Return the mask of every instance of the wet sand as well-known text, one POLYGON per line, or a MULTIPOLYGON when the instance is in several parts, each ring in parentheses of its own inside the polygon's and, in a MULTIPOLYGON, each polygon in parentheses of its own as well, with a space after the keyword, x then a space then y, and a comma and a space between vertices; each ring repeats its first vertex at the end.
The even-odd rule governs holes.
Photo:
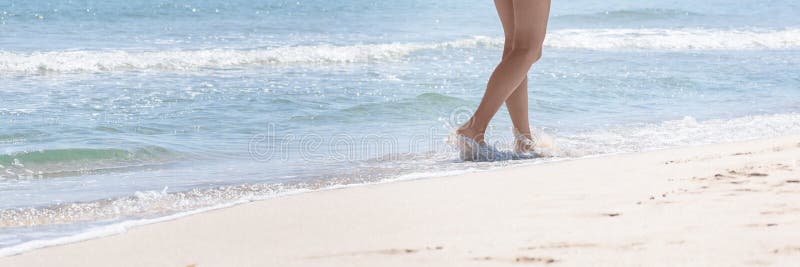
POLYGON ((800 262, 800 135, 772 139, 599 157, 508 168, 455 176, 355 187, 295 195, 241 205, 131 229, 123 234, 36 250, 0 259, 0 266, 384 266, 493 266, 542 265, 565 266, 694 265, 737 266, 790 265, 800 262))

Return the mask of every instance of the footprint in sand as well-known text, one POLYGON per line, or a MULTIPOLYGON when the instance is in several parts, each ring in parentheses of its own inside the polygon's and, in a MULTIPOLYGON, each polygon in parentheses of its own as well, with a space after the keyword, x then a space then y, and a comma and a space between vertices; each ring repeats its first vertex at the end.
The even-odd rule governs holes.
POLYGON ((557 249, 580 248, 591 248, 598 247, 598 244, 590 243, 581 243, 562 242, 552 243, 534 246, 525 247, 520 249, 525 250, 536 250, 557 249))
POLYGON ((419 249, 407 248, 395 248, 379 250, 365 251, 359 251, 327 255, 307 257, 310 259, 316 259, 336 257, 355 256, 375 254, 390 255, 405 255, 412 254, 425 251, 435 251, 442 250, 445 248, 442 246, 428 246, 419 249))
MULTIPOLYGON (((538 257, 522 256, 514 257, 512 261, 518 263, 536 263, 549 264, 554 263, 558 260, 548 257, 538 257)), ((507 259, 500 258, 496 257, 486 256, 484 257, 480 257, 472 258, 472 260, 479 261, 507 261, 507 259)))
POLYGON ((786 247, 775 249, 772 250, 772 253, 777 254, 800 254, 800 246, 786 246, 786 247))

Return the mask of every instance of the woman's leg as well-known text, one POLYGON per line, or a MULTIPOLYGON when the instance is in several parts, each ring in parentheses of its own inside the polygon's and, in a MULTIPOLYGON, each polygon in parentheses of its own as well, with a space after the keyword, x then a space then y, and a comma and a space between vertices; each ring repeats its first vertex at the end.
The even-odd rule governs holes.
POLYGON ((468 122, 457 130, 458 133, 479 142, 483 142, 483 137, 490 120, 506 100, 526 77, 531 65, 541 56, 541 50, 544 39, 549 12, 550 0, 513 0, 514 20, 514 33, 511 51, 507 55, 495 69, 488 82, 486 91, 478 108, 468 122))
MULTIPOLYGON (((528 80, 527 75, 520 84, 512 93, 505 102, 514 127, 518 132, 530 138, 531 136, 528 113, 528 80)), ((514 21, 513 0, 495 0, 496 8, 501 21, 505 36, 503 54, 503 60, 510 53, 513 45, 514 27, 514 21)))

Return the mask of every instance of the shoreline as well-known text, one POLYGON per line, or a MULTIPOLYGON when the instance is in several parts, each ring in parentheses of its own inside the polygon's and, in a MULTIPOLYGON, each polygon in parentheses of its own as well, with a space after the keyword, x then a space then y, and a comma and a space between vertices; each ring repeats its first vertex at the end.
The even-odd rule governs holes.
MULTIPOLYGON (((401 265, 407 260, 415 260, 421 265, 494 265, 524 262, 546 264, 553 263, 580 264, 588 257, 574 254, 588 252, 602 263, 615 263, 613 255, 638 252, 646 257, 628 263, 656 263, 648 241, 618 242, 607 236, 599 241, 589 237, 603 235, 593 224, 615 219, 625 221, 627 225, 610 225, 612 232, 631 227, 645 237, 659 237, 628 218, 649 219, 635 213, 656 216, 648 207, 673 206, 694 210, 683 198, 716 206, 712 197, 738 199, 736 195, 726 196, 701 188, 684 188, 702 181, 734 179, 738 186, 753 186, 725 193, 750 197, 770 191, 756 185, 748 178, 756 177, 766 180, 783 175, 795 176, 783 180, 781 187, 794 188, 780 196, 795 202, 800 199, 800 185, 791 182, 800 175, 800 135, 740 142, 673 148, 554 161, 541 164, 524 164, 462 174, 427 178, 397 179, 391 181, 321 190, 308 194, 299 193, 213 208, 153 219, 158 222, 133 227, 102 237, 32 250, 0 258, 0 265, 23 266, 41 264, 57 257, 64 266, 88 266, 114 264, 183 266, 193 264, 200 266, 274 264, 283 266, 326 265, 401 265), (560 230, 540 233, 553 239, 542 244, 504 251, 511 244, 523 247, 524 239, 548 239, 529 236, 521 239, 508 231, 509 226, 523 233, 538 233, 541 229, 560 230), (590 228, 583 235, 575 236, 559 224, 590 228), (595 199, 612 207, 603 209, 583 202, 579 198, 595 199), (118 254, 132 249, 141 251, 146 257, 118 254), (573 203, 580 216, 557 208, 568 206, 573 203), (518 217, 520 208, 533 210, 533 215, 518 217), (527 193, 541 194, 546 201, 531 200, 527 193), (170 237, 154 247, 144 246, 163 237, 170 237), (557 241, 562 235, 572 236, 575 242, 557 241), (406 231, 407 237, 393 236, 393 230, 406 231), (533 220, 544 215, 567 218, 533 220), (254 249, 270 251, 271 255, 254 254, 254 249), (483 202, 474 200, 481 195, 491 197, 483 202), (758 172, 747 172, 747 168, 767 168, 758 172), (262 231, 271 232, 284 238, 277 239, 262 231), (619 198, 634 198, 639 200, 620 202, 619 198), (528 173, 540 174, 547 177, 528 177, 528 173), (488 240, 496 246, 479 245, 488 240), (751 161, 768 162, 754 166, 751 161), (631 191, 613 187, 622 185, 631 191), (290 246, 278 246, 283 240, 290 246), (592 181, 589 176, 603 176, 592 181), (678 200, 667 200, 674 194, 678 200), (459 235, 470 237, 459 241, 459 235), (586 209, 599 209, 587 214, 586 209)), ((755 228, 800 230, 800 220, 786 222, 749 223, 755 228)), ((772 253, 799 259, 800 247, 800 243, 771 249, 772 253)), ((786 201, 783 216, 797 215, 800 207, 786 201)), ((717 258, 706 263, 742 265, 743 261, 728 261, 717 258)), ((691 238, 686 238, 677 245, 693 244, 691 238)), ((667 230, 687 234, 667 226, 655 224, 667 230)), ((661 251, 657 258, 670 255, 671 251, 661 251)), ((687 223, 684 218, 673 220, 678 224, 687 223)), ((770 242, 792 240, 787 236, 770 242)), ((710 225, 700 224, 692 227, 706 228, 710 225)), ((707 188, 721 185, 708 182, 707 188)), ((662 250, 672 246, 660 244, 662 250)))
MULTIPOLYGON (((139 227, 178 219, 206 212, 234 207, 240 205, 254 202, 267 201, 271 199, 295 195, 343 189, 354 187, 367 186, 424 179, 430 179, 486 172, 507 168, 514 168, 565 161, 586 159, 664 150, 673 148, 656 148, 656 149, 634 152, 619 152, 572 157, 548 158, 542 161, 520 162, 504 165, 492 166, 484 169, 480 168, 471 168, 459 171, 449 170, 427 173, 414 173, 404 174, 394 178, 364 183, 342 184, 316 189, 299 189, 292 191, 283 192, 271 195, 239 200, 191 210, 182 211, 162 216, 149 218, 126 220, 106 225, 94 227, 78 233, 54 238, 33 240, 6 247, 0 247, 0 258, 18 255, 34 250, 80 242, 122 234, 134 227, 139 227)), ((696 144, 683 147, 696 147, 710 144, 696 144)), ((509 161, 520 161, 518 160, 505 160, 509 161)))

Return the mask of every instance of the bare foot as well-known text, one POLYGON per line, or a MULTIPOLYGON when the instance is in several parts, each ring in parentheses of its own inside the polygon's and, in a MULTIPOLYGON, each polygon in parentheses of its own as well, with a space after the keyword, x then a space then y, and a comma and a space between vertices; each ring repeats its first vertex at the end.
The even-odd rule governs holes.
POLYGON ((535 143, 532 137, 530 130, 525 132, 521 132, 514 128, 513 133, 515 138, 515 142, 514 151, 518 153, 525 153, 534 151, 535 143))
POLYGON ((484 133, 467 126, 463 126, 455 131, 455 139, 451 139, 458 149, 460 159, 467 161, 488 161, 507 160, 512 159, 512 155, 508 153, 504 153, 492 146, 487 144, 484 139, 484 133))
POLYGON ((469 138, 480 144, 485 144, 484 135, 484 133, 480 131, 474 129, 466 125, 463 125, 456 130, 456 134, 464 136, 469 138))

